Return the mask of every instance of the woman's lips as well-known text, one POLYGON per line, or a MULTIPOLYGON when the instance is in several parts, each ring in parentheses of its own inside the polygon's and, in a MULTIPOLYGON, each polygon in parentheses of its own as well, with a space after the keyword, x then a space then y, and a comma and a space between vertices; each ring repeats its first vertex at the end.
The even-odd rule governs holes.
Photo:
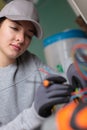
POLYGON ((17 51, 20 51, 21 49, 21 47, 17 45, 13 44, 11 44, 12 48, 17 51))

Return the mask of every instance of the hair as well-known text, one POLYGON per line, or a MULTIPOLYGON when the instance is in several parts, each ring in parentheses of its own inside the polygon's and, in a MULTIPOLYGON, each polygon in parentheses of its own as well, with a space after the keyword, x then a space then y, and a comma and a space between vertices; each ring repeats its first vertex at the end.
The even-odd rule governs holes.
POLYGON ((2 17, 1 19, 0 17, 0 25, 6 18, 7 17, 2 17))

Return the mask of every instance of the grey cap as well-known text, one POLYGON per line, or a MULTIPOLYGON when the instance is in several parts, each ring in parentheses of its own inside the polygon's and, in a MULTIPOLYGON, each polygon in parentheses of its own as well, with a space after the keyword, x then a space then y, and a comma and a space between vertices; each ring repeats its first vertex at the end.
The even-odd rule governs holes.
POLYGON ((43 34, 43 32, 39 22, 39 19, 37 11, 33 3, 28 0, 14 0, 10 2, 4 6, 4 7, 0 12, 0 18, 5 17, 11 20, 24 20, 31 21, 34 25, 36 29, 36 37, 40 39, 42 38, 43 34))

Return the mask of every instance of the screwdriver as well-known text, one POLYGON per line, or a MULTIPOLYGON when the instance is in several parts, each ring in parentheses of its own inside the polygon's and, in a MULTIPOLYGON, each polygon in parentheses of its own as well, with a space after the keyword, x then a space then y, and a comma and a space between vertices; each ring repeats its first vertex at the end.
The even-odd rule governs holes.
POLYGON ((60 84, 66 82, 66 79, 60 76, 56 77, 51 77, 49 80, 49 78, 44 80, 43 82, 43 86, 46 87, 47 87, 55 83, 59 83, 60 84))
POLYGON ((47 80, 46 80, 43 81, 43 86, 46 87, 47 87, 55 82, 47 80))

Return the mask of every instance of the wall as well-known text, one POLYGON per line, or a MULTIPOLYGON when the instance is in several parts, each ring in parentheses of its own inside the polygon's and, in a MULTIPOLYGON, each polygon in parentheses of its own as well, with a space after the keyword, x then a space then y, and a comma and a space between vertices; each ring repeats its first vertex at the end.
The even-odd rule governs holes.
POLYGON ((40 59, 41 59, 45 62, 46 62, 43 49, 44 49, 43 46, 43 39, 45 39, 47 37, 57 33, 65 30, 66 29, 78 28, 78 26, 75 22, 76 15, 74 13, 67 1, 68 0, 40 0, 39 5, 38 3, 37 8, 39 12, 41 24, 43 28, 44 32, 44 36, 42 40, 40 40, 40 41, 34 38, 34 39, 30 47, 31 52, 32 51, 40 57, 40 59))
POLYGON ((5 2, 2 0, 0 0, 0 9, 4 6, 5 2))

